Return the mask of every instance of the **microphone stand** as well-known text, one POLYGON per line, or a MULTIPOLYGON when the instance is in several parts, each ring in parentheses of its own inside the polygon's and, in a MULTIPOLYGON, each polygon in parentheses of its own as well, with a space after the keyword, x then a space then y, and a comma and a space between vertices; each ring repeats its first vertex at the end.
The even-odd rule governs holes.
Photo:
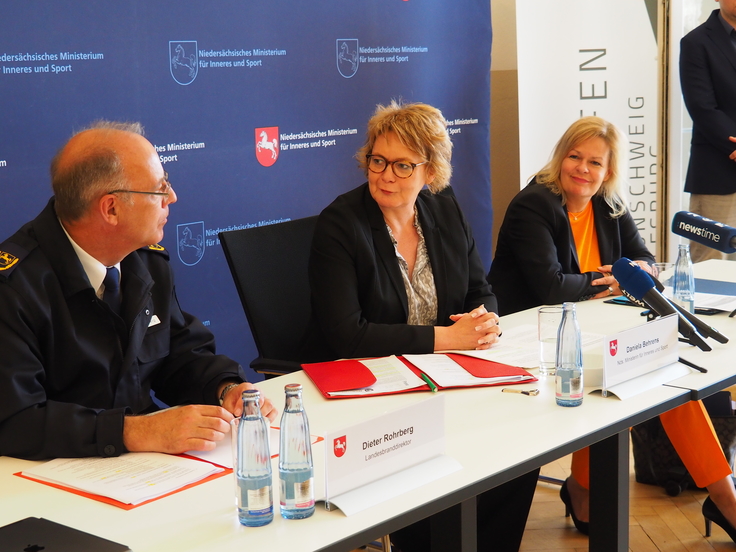
MULTIPOLYGON (((680 341, 696 346, 705 352, 713 350, 703 339, 698 333, 695 328, 689 320, 678 314, 678 330, 681 335, 680 341)), ((647 316, 647 321, 651 321, 662 314, 647 302, 642 300, 638 300, 632 296, 622 288, 622 291, 625 296, 637 304, 642 304, 650 310, 647 316)), ((668 301, 673 308, 673 312, 677 313, 675 306, 668 301)), ((668 312, 667 314, 672 314, 668 312)))
MULTIPOLYGON (((684 317, 688 320, 703 337, 708 338, 712 338, 718 342, 724 344, 728 342, 729 338, 721 333, 716 329, 702 321, 696 316, 683 308, 673 301, 667 299, 670 304, 684 317)), ((657 289, 661 293, 663 293, 665 288, 657 278, 650 275, 657 289)))

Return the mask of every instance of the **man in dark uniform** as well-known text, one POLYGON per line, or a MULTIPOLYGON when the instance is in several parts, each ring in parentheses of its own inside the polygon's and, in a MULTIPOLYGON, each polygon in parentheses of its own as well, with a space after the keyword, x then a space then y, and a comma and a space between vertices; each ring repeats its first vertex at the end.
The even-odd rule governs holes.
MULTIPOLYGON (((194 317, 179 308, 167 252, 157 244, 162 238, 170 204, 177 200, 153 146, 142 135, 141 125, 103 122, 73 136, 52 160, 51 173, 54 196, 43 211, 0 246, 0 454, 32 459, 58 457, 115 456, 127 451, 152 451, 179 453, 189 450, 210 450, 229 430, 228 422, 240 414, 240 393, 249 387, 240 364, 216 352, 212 334, 194 317), (151 390, 165 404, 184 405, 160 410, 151 397, 151 390)), ((270 401, 263 400, 263 414, 271 419, 277 414, 270 401)))

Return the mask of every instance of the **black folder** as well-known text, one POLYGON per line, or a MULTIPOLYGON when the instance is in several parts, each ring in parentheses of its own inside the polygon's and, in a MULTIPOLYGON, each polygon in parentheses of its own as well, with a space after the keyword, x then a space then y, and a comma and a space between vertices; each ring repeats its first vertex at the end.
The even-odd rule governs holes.
POLYGON ((0 528, 0 552, 120 552, 130 550, 130 547, 42 518, 29 517, 0 528))

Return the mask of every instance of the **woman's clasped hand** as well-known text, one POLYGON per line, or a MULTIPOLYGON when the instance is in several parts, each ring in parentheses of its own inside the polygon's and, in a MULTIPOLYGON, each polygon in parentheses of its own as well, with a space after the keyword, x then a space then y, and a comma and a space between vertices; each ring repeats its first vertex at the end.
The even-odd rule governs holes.
POLYGON ((444 327, 439 326, 435 327, 436 333, 435 337, 437 350, 442 350, 441 337, 437 334, 445 332, 451 342, 447 348, 462 349, 488 349, 498 341, 501 332, 498 314, 486 311, 486 307, 482 305, 468 313, 450 315, 450 319, 454 322, 452 326, 444 327))

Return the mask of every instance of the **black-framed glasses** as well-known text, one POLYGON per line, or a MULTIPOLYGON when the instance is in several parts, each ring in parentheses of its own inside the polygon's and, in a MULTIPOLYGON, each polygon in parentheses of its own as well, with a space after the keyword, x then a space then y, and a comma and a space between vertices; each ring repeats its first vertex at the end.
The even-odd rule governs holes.
POLYGON ((108 194, 123 193, 130 193, 150 195, 166 197, 168 198, 172 189, 172 185, 170 184, 168 172, 164 171, 164 179, 163 191, 140 191, 134 190, 118 189, 107 192, 108 194))
POLYGON ((366 156, 368 169, 372 172, 377 173, 383 173, 389 165, 391 165, 394 175, 400 178, 407 178, 412 175, 416 167, 426 164, 427 162, 416 163, 400 160, 390 162, 383 157, 370 154, 366 156))

